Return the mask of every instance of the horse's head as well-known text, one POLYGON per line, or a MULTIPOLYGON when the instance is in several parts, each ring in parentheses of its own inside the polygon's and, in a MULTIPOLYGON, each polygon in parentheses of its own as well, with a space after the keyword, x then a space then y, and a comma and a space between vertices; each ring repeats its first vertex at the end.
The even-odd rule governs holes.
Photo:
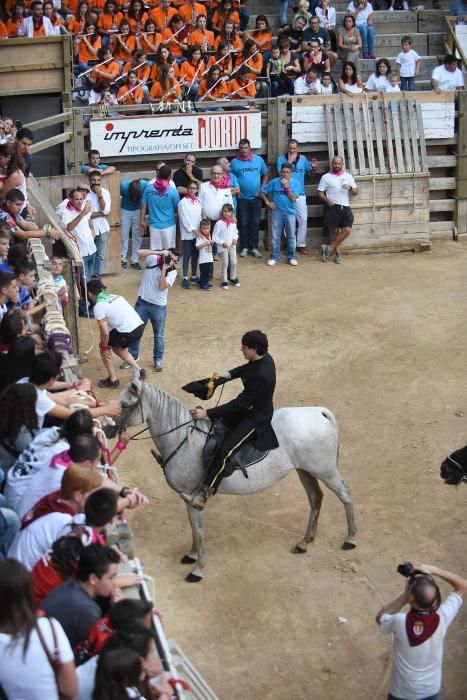
POLYGON ((458 485, 459 483, 467 481, 467 445, 462 448, 450 454, 442 463, 440 469, 440 475, 447 485, 458 485))
POLYGON ((144 383, 139 379, 138 372, 135 372, 132 380, 121 393, 119 399, 122 409, 122 413, 119 422, 120 429, 123 430, 130 426, 141 425, 146 419, 146 415, 144 403, 144 383))

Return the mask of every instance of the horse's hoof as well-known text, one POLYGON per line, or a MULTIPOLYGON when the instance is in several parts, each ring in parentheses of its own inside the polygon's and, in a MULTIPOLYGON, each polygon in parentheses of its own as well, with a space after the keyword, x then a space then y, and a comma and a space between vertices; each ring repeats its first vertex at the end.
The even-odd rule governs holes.
POLYGON ((196 563, 196 558, 192 558, 190 555, 186 554, 181 558, 180 563, 184 565, 192 565, 196 563))
POLYGON ((353 549, 357 546, 356 543, 348 542, 346 540, 342 546, 342 550, 349 550, 353 549))
POLYGON ((298 554, 303 554, 307 552, 307 549, 304 547, 298 544, 291 549, 291 553, 298 554))
POLYGON ((185 581, 189 583, 197 583, 201 581, 202 579, 202 577, 191 572, 192 573, 188 574, 185 578, 185 581))

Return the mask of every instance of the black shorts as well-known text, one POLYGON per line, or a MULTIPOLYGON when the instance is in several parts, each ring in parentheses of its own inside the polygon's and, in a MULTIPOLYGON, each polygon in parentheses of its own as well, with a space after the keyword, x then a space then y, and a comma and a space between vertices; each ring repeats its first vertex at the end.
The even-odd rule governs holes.
POLYGON ((354 216, 350 207, 335 204, 332 206, 326 208, 324 217, 325 223, 329 230, 344 228, 351 228, 354 220, 354 216))
POLYGON ((143 334, 144 330, 144 323, 139 326, 131 331, 127 333, 122 333, 116 330, 117 329, 112 329, 109 334, 109 347, 114 348, 126 348, 130 345, 140 340, 143 334))

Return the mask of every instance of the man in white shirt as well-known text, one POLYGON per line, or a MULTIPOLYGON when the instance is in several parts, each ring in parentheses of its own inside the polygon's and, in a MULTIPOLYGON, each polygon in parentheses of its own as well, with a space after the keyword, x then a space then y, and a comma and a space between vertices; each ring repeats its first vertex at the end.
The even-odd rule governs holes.
POLYGON ((56 31, 51 22, 48 18, 43 16, 43 3, 38 0, 31 3, 30 9, 32 14, 24 19, 18 29, 17 34, 18 36, 31 38, 41 36, 50 36, 56 34, 56 31))
POLYGON ((107 242, 110 228, 107 218, 111 209, 111 199, 109 191, 101 186, 102 177, 99 171, 95 170, 88 173, 90 189, 85 199, 91 203, 91 220, 93 225, 94 235, 94 243, 96 247, 96 252, 94 262, 94 268, 91 277, 97 280, 101 278, 105 260, 107 242))
POLYGON ((321 83, 317 76, 317 68, 313 66, 307 70, 306 75, 299 76, 294 82, 294 95, 316 95, 321 93, 321 83))
MULTIPOLYGON (((93 224, 91 221, 91 202, 85 199, 85 195, 82 189, 74 188, 69 195, 68 202, 64 208, 61 203, 56 211, 68 232, 74 236, 81 256, 83 260, 83 273, 86 281, 90 281, 94 269, 96 250, 96 246, 94 242, 94 233, 93 224)), ((84 295, 84 289, 79 304, 79 312, 82 317, 86 315, 87 302, 84 295)))
POLYGON ((464 90, 464 80, 462 72, 458 67, 458 63, 455 55, 447 54, 444 60, 444 65, 438 67, 433 70, 432 75, 431 83, 433 91, 438 94, 448 91, 464 90))
POLYGON ((329 231, 330 239, 330 245, 323 244, 321 247, 322 251, 322 259, 325 263, 333 253, 335 255, 334 262, 338 264, 342 263, 341 244, 352 232, 353 216, 349 200, 349 194, 355 197, 358 193, 356 182, 351 174, 345 172, 343 156, 335 156, 332 161, 330 171, 321 177, 318 187, 318 196, 325 205, 324 221, 329 231))
POLYGON ((467 580, 455 574, 430 565, 416 566, 408 579, 404 592, 392 602, 382 607, 375 618, 382 634, 394 634, 393 651, 393 661, 388 700, 438 700, 442 681, 443 643, 449 626, 457 614, 462 604, 462 599, 467 592, 467 580), (441 602, 441 594, 433 576, 439 577, 454 587, 454 592, 449 593, 444 602, 441 602), (406 613, 399 612, 406 604, 410 605, 410 611, 406 613))
MULTIPOLYGON (((153 329, 154 339, 153 352, 154 368, 157 373, 163 370, 164 340, 164 330, 167 310, 168 290, 173 286, 177 274, 173 265, 174 257, 167 251, 162 251, 163 255, 157 255, 154 251, 140 250, 138 254, 142 257, 146 257, 146 267, 141 280, 135 309, 146 327, 148 321, 150 321, 153 329)), ((128 347, 130 354, 136 359, 139 355, 140 339, 128 347)))

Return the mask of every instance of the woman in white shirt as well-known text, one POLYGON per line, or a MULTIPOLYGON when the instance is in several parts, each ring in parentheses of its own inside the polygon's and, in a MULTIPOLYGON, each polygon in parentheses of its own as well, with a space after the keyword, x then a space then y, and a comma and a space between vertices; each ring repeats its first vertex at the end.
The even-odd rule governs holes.
POLYGON ((89 301, 94 304, 94 316, 99 324, 100 336, 100 342, 99 347, 103 363, 108 373, 108 377, 99 381, 98 386, 102 388, 117 388, 120 383, 116 376, 112 358, 112 350, 121 360, 139 371, 140 378, 144 379, 147 375, 146 371, 142 369, 130 353, 127 347, 141 339, 144 331, 144 323, 132 306, 121 296, 108 293, 101 280, 94 279, 88 282, 87 288, 89 301))
POLYGON ((376 58, 374 53, 375 31, 372 25, 372 19, 373 9, 371 4, 366 0, 354 0, 347 6, 347 11, 354 16, 357 28, 359 31, 362 39, 363 59, 376 58))
POLYGON ((348 61, 343 64, 342 74, 338 81, 338 85, 340 92, 349 96, 353 96, 355 94, 359 94, 363 92, 363 84, 361 78, 357 73, 355 65, 353 62, 348 61))
POLYGON ((385 58, 381 58, 376 62, 375 73, 369 77, 365 85, 365 92, 386 92, 390 84, 389 79, 389 75, 391 71, 391 66, 389 60, 385 58))
POLYGON ((337 14, 336 13, 336 9, 330 5, 330 0, 321 0, 320 6, 315 8, 315 13, 319 20, 320 27, 328 31, 331 41, 331 45, 332 51, 337 52, 337 40, 335 30, 337 14))
POLYGON ((202 213, 202 207, 201 202, 198 196, 198 184, 192 181, 188 186, 187 193, 180 201, 178 208, 178 215, 181 238, 183 242, 183 276, 182 287, 186 289, 190 288, 190 280, 188 277, 188 269, 191 260, 191 282, 200 284, 197 276, 198 252, 196 245, 196 234, 199 229, 202 213))
POLYGON ((31 576, 25 567, 18 561, 11 559, 0 560, 0 656, 2 660, 0 667, 0 684, 8 698, 12 700, 59 700, 59 692, 71 698, 76 696, 78 689, 73 653, 68 640, 59 622, 52 618, 36 618, 34 610, 34 596, 31 576), (56 675, 48 659, 54 657, 55 650, 61 663, 56 675))

